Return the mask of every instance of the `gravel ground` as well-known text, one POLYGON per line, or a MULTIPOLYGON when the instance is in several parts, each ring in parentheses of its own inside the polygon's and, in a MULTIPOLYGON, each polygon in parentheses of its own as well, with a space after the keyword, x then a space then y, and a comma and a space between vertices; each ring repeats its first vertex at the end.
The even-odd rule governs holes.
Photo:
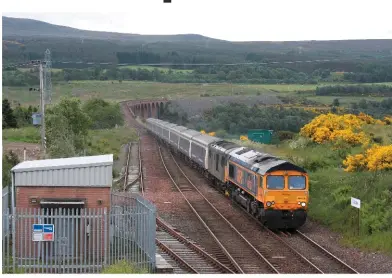
POLYGON ((340 242, 342 236, 332 231, 325 227, 310 220, 307 220, 306 224, 301 229, 301 231, 328 250, 361 273, 392 273, 392 257, 378 252, 367 252, 360 250, 357 248, 343 246, 340 242))

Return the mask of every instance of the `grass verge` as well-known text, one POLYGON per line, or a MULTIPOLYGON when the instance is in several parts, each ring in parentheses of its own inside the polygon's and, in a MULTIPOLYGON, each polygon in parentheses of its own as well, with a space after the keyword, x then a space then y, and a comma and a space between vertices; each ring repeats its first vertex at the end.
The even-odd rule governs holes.
POLYGON ((2 137, 3 141, 12 142, 36 143, 40 143, 41 138, 40 133, 40 129, 35 127, 22 127, 24 128, 10 129, 3 129, 3 133, 2 137))
POLYGON ((147 274, 149 273, 148 270, 138 268, 124 260, 121 261, 116 263, 105 268, 101 273, 104 274, 147 274))

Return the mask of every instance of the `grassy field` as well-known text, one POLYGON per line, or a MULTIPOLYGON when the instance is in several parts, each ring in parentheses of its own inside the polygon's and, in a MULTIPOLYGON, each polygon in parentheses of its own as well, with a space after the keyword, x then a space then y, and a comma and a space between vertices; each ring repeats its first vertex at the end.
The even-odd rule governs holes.
POLYGON ((11 129, 3 129, 2 137, 3 141, 3 143, 6 142, 16 142, 35 143, 39 143, 41 139, 40 134, 40 130, 39 128, 31 127, 23 127, 25 128, 11 129))
MULTIPOLYGON (((223 96, 240 94, 241 95, 254 95, 258 94, 296 96, 298 91, 303 91, 314 90, 318 85, 263 85, 219 84, 196 84, 182 83, 178 84, 153 82, 131 81, 124 81, 120 83, 117 81, 106 81, 74 81, 68 83, 64 82, 53 84, 53 101, 56 102, 63 96, 74 96, 85 100, 94 97, 98 97, 113 101, 120 101, 133 99, 156 98, 165 97, 169 99, 173 99, 193 97, 199 97, 203 94, 207 94, 211 96, 215 96, 219 95, 223 96)), ((3 99, 7 98, 10 100, 19 101, 22 105, 39 104, 39 92, 35 91, 29 91, 27 87, 3 87, 3 99)), ((304 92, 302 95, 310 99, 313 99, 319 102, 330 104, 335 97, 325 96, 311 96, 304 92)), ((339 97, 343 103, 348 103, 355 99, 359 101, 362 97, 339 97)), ((382 100, 382 98, 370 98, 374 100, 382 100)), ((392 83, 384 83, 391 85, 392 83)))

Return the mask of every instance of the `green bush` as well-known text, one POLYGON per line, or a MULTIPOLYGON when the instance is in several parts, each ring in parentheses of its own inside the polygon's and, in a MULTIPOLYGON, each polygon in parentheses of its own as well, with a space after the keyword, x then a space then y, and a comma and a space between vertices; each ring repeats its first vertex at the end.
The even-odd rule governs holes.
POLYGON ((290 140, 294 138, 296 133, 289 131, 279 131, 278 130, 277 135, 279 139, 279 141, 281 141, 290 140))
POLYGON ((10 151, 9 152, 8 154, 4 153, 2 159, 3 166, 2 171, 2 183, 3 187, 5 187, 9 185, 11 185, 11 174, 10 172, 12 168, 20 162, 17 156, 14 152, 10 151))
POLYGON ((91 121, 91 129, 97 129, 114 128, 116 125, 121 126, 124 124, 123 117, 119 104, 114 103, 110 103, 102 99, 94 98, 87 101, 83 106, 83 111, 90 117, 91 121))

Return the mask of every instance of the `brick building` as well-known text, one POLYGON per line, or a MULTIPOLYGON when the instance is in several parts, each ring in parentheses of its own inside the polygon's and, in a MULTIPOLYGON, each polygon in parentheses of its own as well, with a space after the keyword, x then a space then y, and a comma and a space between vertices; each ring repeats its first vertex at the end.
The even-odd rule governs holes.
POLYGON ((55 258, 59 256, 78 259, 91 254, 87 254, 82 250, 91 250, 90 246, 100 246, 99 250, 94 251, 95 255, 104 251, 103 245, 108 241, 104 238, 105 222, 104 215, 109 211, 110 207, 112 179, 113 155, 102 155, 98 156, 76 157, 69 158, 28 161, 22 162, 12 168, 12 185, 13 201, 17 215, 16 226, 16 245, 17 257, 21 258, 36 257, 55 258), (55 233, 53 242, 38 242, 33 240, 33 231, 32 224, 54 224, 55 233))

